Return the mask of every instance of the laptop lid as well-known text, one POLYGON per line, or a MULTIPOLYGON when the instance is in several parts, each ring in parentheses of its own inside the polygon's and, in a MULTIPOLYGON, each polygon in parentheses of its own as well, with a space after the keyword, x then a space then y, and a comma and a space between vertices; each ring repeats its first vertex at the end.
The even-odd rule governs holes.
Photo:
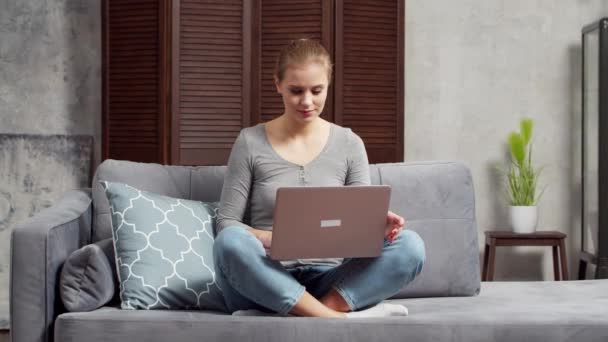
POLYGON ((306 187, 282 187, 277 190, 274 213, 272 242, 270 252, 271 259, 280 260, 307 258, 328 258, 373 257, 379 256, 383 246, 384 232, 390 197, 390 185, 371 185, 367 186, 306 187))

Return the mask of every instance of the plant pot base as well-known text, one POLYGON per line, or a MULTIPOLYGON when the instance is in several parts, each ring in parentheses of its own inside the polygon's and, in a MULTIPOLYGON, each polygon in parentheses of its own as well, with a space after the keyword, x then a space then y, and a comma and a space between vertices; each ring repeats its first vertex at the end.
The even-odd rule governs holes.
POLYGON ((535 232, 538 220, 538 211, 536 206, 510 206, 510 221, 512 229, 516 233, 531 233, 535 232))

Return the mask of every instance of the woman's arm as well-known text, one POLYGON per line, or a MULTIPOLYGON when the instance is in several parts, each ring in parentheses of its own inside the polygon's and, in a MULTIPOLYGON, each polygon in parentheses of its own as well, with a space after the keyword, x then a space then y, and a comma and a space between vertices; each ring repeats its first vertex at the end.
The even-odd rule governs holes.
POLYGON ((349 152, 347 156, 347 163, 348 167, 345 185, 369 185, 371 184, 368 158, 364 144, 361 138, 352 131, 349 138, 350 139, 349 148, 349 152))
POLYGON ((217 229, 217 235, 223 229, 229 226, 238 226, 249 230, 253 228, 243 223, 244 212, 245 213, 253 179, 253 168, 252 157, 243 131, 241 131, 234 144, 231 151, 227 166, 227 171, 224 180, 220 201, 216 225, 217 229))
POLYGON ((272 232, 255 228, 243 223, 243 219, 247 206, 253 180, 253 159, 249 149, 245 134, 241 131, 232 148, 228 163, 221 196, 220 203, 216 225, 217 229, 217 235, 223 229, 229 226, 236 226, 244 228, 253 234, 263 245, 266 249, 270 248, 272 237, 272 232))
MULTIPOLYGON (((370 185, 371 183, 369 172, 369 165, 367 156, 363 141, 360 137, 353 133, 352 138, 353 142, 350 149, 351 155, 348 161, 348 170, 345 185, 370 185)), ((387 220, 385 230, 385 238, 392 243, 402 229, 404 229, 405 219, 397 214, 390 211, 387 212, 387 220)))

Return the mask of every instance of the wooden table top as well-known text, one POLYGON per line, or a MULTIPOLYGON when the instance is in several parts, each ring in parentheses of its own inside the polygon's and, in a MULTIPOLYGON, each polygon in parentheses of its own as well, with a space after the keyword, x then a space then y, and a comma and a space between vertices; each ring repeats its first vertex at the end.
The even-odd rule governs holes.
POLYGON ((532 233, 516 233, 512 231, 507 231, 496 230, 492 231, 485 231, 486 238, 502 238, 535 239, 545 239, 558 238, 556 239, 566 238, 567 236, 566 234, 558 231, 536 231, 532 233))

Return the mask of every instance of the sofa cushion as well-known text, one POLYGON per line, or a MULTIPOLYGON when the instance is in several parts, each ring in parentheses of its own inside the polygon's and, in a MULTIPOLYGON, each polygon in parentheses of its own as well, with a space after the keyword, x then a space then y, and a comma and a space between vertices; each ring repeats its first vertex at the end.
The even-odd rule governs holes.
POLYGON ((118 182, 128 184, 139 189, 167 196, 178 198, 191 199, 190 192, 190 183, 191 167, 181 166, 168 166, 151 163, 141 163, 128 161, 107 159, 102 162, 96 170, 92 186, 93 206, 93 225, 92 240, 93 242, 112 237, 111 228, 111 221, 109 204, 100 181, 118 182))
POLYGON ((62 268, 60 276, 60 286, 59 288, 60 296, 65 308, 69 311, 88 311, 96 309, 111 301, 115 294, 115 287, 116 275, 114 259, 113 245, 112 238, 100 241, 96 243, 87 245, 73 252, 66 260, 62 268))
POLYGON ((357 319, 333 319, 325 318, 233 316, 207 311, 129 311, 106 307, 90 312, 61 314, 55 324, 55 341, 145 341, 149 342, 172 341, 237 341, 241 342, 260 341, 347 341, 351 342, 396 341, 465 341, 469 342, 572 341, 608 341, 608 317, 606 313, 608 280, 589 280, 583 281, 551 282, 484 282, 479 297, 450 297, 395 299, 386 302, 403 304, 409 308, 409 317, 357 319))
POLYGON ((213 233, 218 203, 206 203, 174 198, 140 190, 129 185, 111 182, 102 182, 109 201, 112 215, 112 230, 116 253, 116 262, 120 284, 121 308, 126 309, 225 309, 221 291, 216 283, 212 252, 214 238, 213 233))
MULTIPOLYGON (((391 210, 405 217, 407 221, 405 228, 415 230, 425 241, 427 257, 422 273, 398 293, 395 298, 418 296, 468 296, 478 294, 480 278, 473 182, 469 169, 461 163, 445 161, 374 164, 370 165, 371 184, 386 184, 392 186, 391 210)), ((199 167, 173 166, 112 160, 106 160, 97 169, 95 179, 127 183, 141 189, 173 197, 216 202, 220 198, 225 166, 203 166, 199 167)), ((111 222, 107 200, 100 185, 96 181, 93 185, 94 210, 93 241, 111 236, 111 222)), ((249 217, 246 211, 244 220, 249 217)))
POLYGON ((475 218, 475 205, 473 183, 469 169, 459 162, 440 162, 428 162, 385 164, 377 164, 377 178, 381 184, 392 186, 390 209, 406 218, 406 228, 416 231, 425 243, 427 257, 424 268, 420 275, 391 298, 398 298, 432 296, 469 296, 478 294, 480 289, 480 272, 477 228, 475 218))

